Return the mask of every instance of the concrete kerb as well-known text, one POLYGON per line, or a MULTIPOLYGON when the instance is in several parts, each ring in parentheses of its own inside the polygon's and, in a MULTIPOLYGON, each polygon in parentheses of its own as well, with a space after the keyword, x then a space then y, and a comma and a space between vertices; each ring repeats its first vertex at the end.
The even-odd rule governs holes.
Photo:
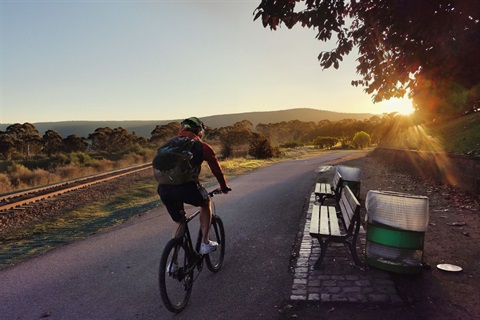
MULTIPOLYGON (((353 260, 347 246, 343 244, 331 243, 329 247, 321 269, 316 271, 313 267, 320 254, 320 246, 317 240, 312 238, 309 234, 312 207, 316 200, 314 192, 310 198, 297 259, 294 268, 294 276, 290 300, 298 300, 328 302, 386 303, 398 305, 403 303, 389 274, 385 271, 372 268, 362 270, 353 266, 353 260)), ((366 231, 361 227, 357 245, 358 252, 364 253, 366 231)), ((363 254, 359 256, 363 259, 363 254)))

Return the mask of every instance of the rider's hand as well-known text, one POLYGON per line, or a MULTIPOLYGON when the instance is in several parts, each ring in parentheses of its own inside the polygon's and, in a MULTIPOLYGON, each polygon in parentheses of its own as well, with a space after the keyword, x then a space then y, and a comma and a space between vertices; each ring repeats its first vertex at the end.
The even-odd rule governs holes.
POLYGON ((226 194, 233 189, 229 188, 231 187, 225 186, 227 187, 221 187, 220 189, 222 193, 226 194))

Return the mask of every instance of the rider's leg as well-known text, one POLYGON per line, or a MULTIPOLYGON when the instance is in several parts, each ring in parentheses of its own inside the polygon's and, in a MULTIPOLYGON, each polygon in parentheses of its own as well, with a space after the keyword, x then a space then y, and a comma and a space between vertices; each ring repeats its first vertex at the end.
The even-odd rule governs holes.
POLYGON ((211 206, 211 202, 209 197, 201 207, 200 210, 200 224, 203 237, 203 243, 209 243, 209 233, 211 221, 212 213, 211 206))
MULTIPOLYGON (((176 226, 175 230, 173 234, 173 237, 181 236, 183 234, 184 230, 184 224, 181 222, 176 222, 177 228, 176 226)), ((185 212, 186 211, 182 210, 180 211, 183 216, 185 216, 185 212)))

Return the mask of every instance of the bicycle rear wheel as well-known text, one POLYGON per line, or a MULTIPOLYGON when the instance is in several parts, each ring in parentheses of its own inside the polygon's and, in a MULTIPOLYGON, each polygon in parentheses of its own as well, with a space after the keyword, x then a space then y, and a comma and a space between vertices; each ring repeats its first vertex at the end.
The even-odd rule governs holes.
POLYGON ((191 294, 194 274, 193 262, 189 255, 183 240, 182 238, 174 238, 167 243, 161 257, 159 271, 159 283, 161 299, 168 310, 175 313, 181 312, 186 306, 191 294))
POLYGON ((213 272, 218 272, 221 268, 223 264, 225 251, 225 234, 223 222, 219 216, 213 216, 211 225, 210 234, 210 239, 217 242, 218 244, 217 250, 206 255, 205 258, 206 264, 209 270, 213 272))

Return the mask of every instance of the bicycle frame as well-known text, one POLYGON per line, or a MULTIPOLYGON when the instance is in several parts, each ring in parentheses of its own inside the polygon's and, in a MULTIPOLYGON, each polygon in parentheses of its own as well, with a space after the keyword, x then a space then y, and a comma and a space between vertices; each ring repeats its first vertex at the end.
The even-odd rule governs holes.
MULTIPOLYGON (((182 219, 181 226, 183 230, 181 234, 176 237, 184 238, 189 249, 189 254, 195 255, 197 259, 196 260, 198 265, 197 258, 203 259, 203 255, 199 254, 201 242, 201 230, 199 230, 199 235, 194 249, 188 223, 200 214, 201 210, 197 210, 190 215, 185 217, 182 219)), ((215 204, 212 199, 212 221, 216 217, 215 210, 215 204)), ((209 193, 210 198, 214 198, 212 197, 219 192, 218 189, 210 192, 209 193)))
MULTIPOLYGON (((190 258, 190 261, 193 261, 192 265, 189 265, 188 269, 184 270, 184 274, 190 272, 193 268, 197 267, 199 273, 203 267, 203 261, 204 255, 199 254, 202 234, 201 229, 199 231, 197 241, 195 247, 193 247, 193 243, 188 225, 188 223, 200 214, 201 210, 197 210, 190 215, 183 218, 180 226, 182 229, 181 235, 177 235, 177 238, 182 238, 188 249, 188 254, 190 258)), ((212 199, 212 205, 213 209, 212 216, 213 220, 216 216, 214 209, 215 205, 212 199)), ((211 199, 216 192, 215 190, 209 193, 211 199)))
POLYGON ((201 241, 201 230, 199 231, 199 235, 194 249, 193 243, 188 225, 188 223, 200 214, 200 210, 196 210, 194 213, 189 216, 182 219, 181 225, 184 231, 177 237, 183 238, 186 245, 188 249, 188 254, 193 262, 191 266, 184 272, 187 273, 196 266, 198 266, 199 272, 202 268, 203 256, 198 253, 200 249, 201 241))
MULTIPOLYGON (((222 220, 215 212, 215 205, 212 200, 212 210, 211 231, 210 235, 218 244, 217 250, 205 254, 200 254, 200 250, 202 241, 202 229, 200 225, 197 239, 194 244, 188 223, 200 214, 201 210, 196 210, 190 215, 184 215, 177 231, 176 236, 167 243, 160 259, 159 278, 160 291, 162 299, 166 308, 172 312, 178 313, 184 309, 189 299, 193 284, 203 268, 204 262, 209 270, 214 273, 220 270, 223 263, 225 251, 225 233, 222 220), (195 277, 195 269, 198 269, 198 273, 195 277), (176 261, 179 259, 183 261, 176 261)), ((209 193, 210 197, 221 192, 215 190, 209 193)))

